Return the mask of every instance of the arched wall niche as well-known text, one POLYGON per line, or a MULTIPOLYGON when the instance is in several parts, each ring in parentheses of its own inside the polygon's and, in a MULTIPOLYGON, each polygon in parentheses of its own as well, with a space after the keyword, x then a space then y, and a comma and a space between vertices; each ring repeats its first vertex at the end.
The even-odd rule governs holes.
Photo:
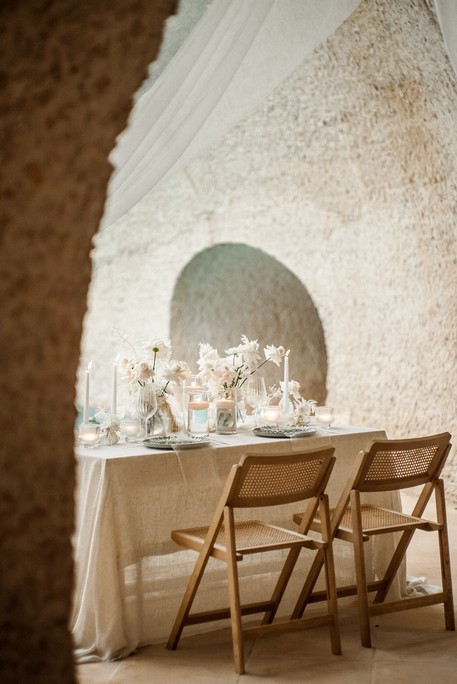
MULTIPOLYGON (((326 398, 327 354, 323 328, 316 307, 302 282, 289 270, 277 260, 261 250, 243 244, 223 243, 201 251, 183 269, 176 283, 171 303, 170 333, 176 358, 181 358, 194 366, 195 352, 200 342, 206 342, 217 348, 221 357, 227 348, 237 345, 242 334, 259 342, 261 353, 267 344, 281 345, 290 350, 290 376, 300 384, 302 396, 322 403, 326 398)), ((278 385, 283 372, 270 362, 261 369, 267 386, 278 385)))

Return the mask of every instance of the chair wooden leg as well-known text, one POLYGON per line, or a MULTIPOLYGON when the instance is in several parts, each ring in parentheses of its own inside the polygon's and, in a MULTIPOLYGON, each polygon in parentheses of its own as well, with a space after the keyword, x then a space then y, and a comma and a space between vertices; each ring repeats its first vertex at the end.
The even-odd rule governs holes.
POLYGON ((356 574, 357 592, 361 637, 361 642, 364 647, 371 648, 371 638, 369 617, 367 585, 365 564, 364 551, 364 546, 362 530, 362 522, 360 512, 360 493, 354 489, 351 493, 351 501, 352 519, 354 539, 354 557, 356 574))
POLYGON ((235 534, 233 514, 233 510, 227 507, 224 510, 224 521, 226 540, 229 599, 234 660, 236 672, 240 674, 245 674, 244 654, 242 628, 241 619, 241 609, 236 552, 235 534))
MULTIPOLYGON (((382 588, 378 590, 374 597, 373 602, 375 604, 384 602, 388 593, 397 574, 401 563, 405 557, 409 545, 415 532, 414 528, 403 532, 392 556, 384 575, 382 588)), ((428 483, 424 488, 412 512, 413 517, 421 517, 432 494, 434 488, 433 483, 428 483)))
POLYGON ((405 556, 410 542, 414 534, 415 530, 405 530, 402 534, 389 563, 384 575, 382 582, 382 586, 376 593, 373 599, 374 604, 382 603, 384 602, 397 574, 399 567, 405 556))
POLYGON ((317 581, 324 564, 324 554, 323 550, 319 550, 316 555, 313 562, 305 582, 291 616, 291 619, 298 619, 302 617, 305 608, 307 604, 312 591, 317 581))
POLYGON ((191 575, 171 632, 166 646, 168 649, 175 650, 178 644, 193 602, 209 558, 209 553, 202 550, 191 575))
POLYGON ((334 572, 333 559, 331 559, 331 548, 330 546, 324 551, 325 557, 324 566, 325 570, 327 593, 327 610, 332 619, 330 626, 331 649, 333 654, 337 655, 341 655, 341 641, 339 625, 336 582, 334 572))
POLYGON ((274 607, 266 612, 262 621, 262 624, 271 624, 274 618, 289 581, 301 551, 301 548, 294 547, 290 550, 273 592, 271 600, 274 605, 274 607))
POLYGON ((336 655, 341 655, 341 641, 339 624, 337 594, 334 559, 331 528, 330 523, 330 513, 327 495, 322 495, 320 500, 321 502, 322 537, 324 542, 328 544, 324 551, 324 561, 327 595, 327 610, 332 619, 330 626, 330 633, 332 653, 336 655))
POLYGON ((444 483, 440 479, 437 484, 436 493, 437 516, 438 522, 442 525, 442 529, 438 533, 440 554, 442 585, 446 598, 444 602, 445 624, 447 630, 455 631, 455 617, 453 599, 452 581, 450 561, 449 541, 447 527, 447 518, 445 504, 444 483))

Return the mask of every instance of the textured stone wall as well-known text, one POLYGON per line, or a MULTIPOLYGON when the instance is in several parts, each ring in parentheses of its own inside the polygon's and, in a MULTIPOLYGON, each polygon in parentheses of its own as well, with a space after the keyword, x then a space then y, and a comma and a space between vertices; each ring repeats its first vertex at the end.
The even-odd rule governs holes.
POLYGON ((106 187, 111 171, 107 158, 118 133, 125 127, 133 96, 159 48, 164 20, 175 9, 175 1, 80 0, 2 2, 0 9, 0 79, 2 95, 0 114, 0 147, 3 153, 0 168, 0 300, 1 304, 0 381, 0 623, 0 679, 3 684, 61 684, 74 681, 71 642, 67 626, 71 606, 74 467, 73 442, 75 377, 79 358, 82 325, 91 270, 89 251, 103 210, 106 187))
MULTIPOLYGON (((199 254, 186 266, 176 285, 171 306, 170 331, 175 357, 195 366, 195 347, 199 340, 207 342, 220 351, 240 344, 240 333, 259 342, 261 356, 266 345, 280 343, 287 349, 293 349, 294 377, 306 391, 306 395, 322 403, 326 396, 327 359, 322 325, 310 297, 300 280, 275 259, 259 250, 248 246, 230 243, 215 246, 199 254)), ((282 373, 274 363, 264 364, 261 372, 267 387, 278 386, 282 373)))
MULTIPOLYGON (((112 325, 123 329, 132 339, 168 334, 174 293, 179 293, 181 273, 195 256, 213 246, 232 242, 258 249, 275 258, 302 282, 314 303, 323 326, 328 363, 327 402, 350 410, 353 422, 385 427, 389 435, 399 437, 448 430, 457 434, 456 403, 457 188, 456 83, 434 15, 424 0, 394 3, 387 0, 364 0, 354 14, 284 83, 259 108, 202 157, 150 193, 129 215, 98 236, 94 254, 95 272, 90 295, 90 309, 85 330, 82 367, 92 357, 99 403, 109 398, 109 363, 119 351, 119 341, 112 333, 112 325)), ((236 342, 244 316, 226 316, 220 299, 218 326, 236 342)), ((257 298, 271 275, 267 267, 257 273, 257 286, 248 291, 250 300, 257 298)), ((242 281, 231 282, 242 310, 247 296, 242 281)), ((196 358, 200 331, 189 327, 189 346, 196 358)), ((269 338, 269 331, 258 311, 258 337, 269 338)), ((215 288, 207 281, 208 307, 215 308, 215 288)), ((457 478, 449 466, 447 473, 451 491, 457 478)), ((297 373, 291 344, 291 376, 297 373)))

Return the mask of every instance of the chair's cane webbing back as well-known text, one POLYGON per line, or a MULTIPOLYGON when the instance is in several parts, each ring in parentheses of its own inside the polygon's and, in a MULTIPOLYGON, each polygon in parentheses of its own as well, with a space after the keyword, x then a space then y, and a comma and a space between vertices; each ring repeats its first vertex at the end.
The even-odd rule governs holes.
POLYGON ((365 460, 365 467, 361 468, 359 479, 355 487, 361 491, 373 491, 397 489, 420 485, 438 477, 444 464, 451 435, 447 432, 431 437, 390 441, 386 442, 378 441, 373 444, 365 460))
POLYGON ((308 499, 318 494, 325 486, 330 473, 329 466, 334 450, 333 448, 324 448, 309 454, 292 454, 265 456, 248 455, 241 461, 234 487, 227 503, 234 507, 251 507, 277 505, 308 499))

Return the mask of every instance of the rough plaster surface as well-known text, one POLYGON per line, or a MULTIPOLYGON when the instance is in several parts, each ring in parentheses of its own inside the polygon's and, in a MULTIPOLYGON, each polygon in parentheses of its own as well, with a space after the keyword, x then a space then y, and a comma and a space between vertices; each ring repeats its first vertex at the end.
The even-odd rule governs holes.
POLYGON ((75 681, 71 641, 67 626, 71 607, 73 577, 71 539, 73 525, 74 459, 73 452, 74 388, 91 267, 89 250, 103 210, 106 187, 111 171, 107 158, 118 133, 124 128, 135 92, 159 48, 164 20, 175 8, 174 0, 126 2, 122 0, 81 2, 77 0, 44 1, 30 0, 24 3, 3 2, 0 9, 0 80, 2 92, 0 115, 0 145, 2 151, 0 229, 1 336, 0 351, 0 422, 2 426, 0 446, 0 677, 2 684, 62 684, 75 681))
MULTIPOLYGON (((312 56, 254 112, 200 159, 153 191, 125 217, 98 236, 81 368, 92 357, 100 404, 109 397, 109 360, 119 352, 119 342, 110 330, 116 325, 134 338, 166 335, 170 328, 171 302, 186 267, 196 255, 222 243, 244 244, 272 256, 301 281, 316 308, 323 327, 328 363, 327 402, 350 410, 353 422, 385 427, 389 436, 401 437, 448 430, 456 434, 457 276, 456 206, 457 194, 456 83, 434 15, 423 0, 395 3, 384 0, 365 0, 351 17, 312 56)), ((240 318, 219 316, 218 327, 231 335, 243 332, 240 318)), ((231 283, 242 311, 246 299, 242 280, 231 283)), ((457 490, 457 470, 447 466, 448 491, 457 490)), ((258 314, 256 335, 268 339, 269 329, 258 314)), ((208 307, 213 307, 214 288, 207 278, 208 307)), ((259 282, 269 279, 269 269, 259 271, 259 282)), ((199 333, 193 330, 189 344, 193 344, 199 333)))
MULTIPOLYGON (((265 360, 263 350, 267 343, 295 350, 289 364, 293 376, 300 384, 306 398, 313 398, 321 403, 325 400, 327 363, 322 325, 316 310, 302 283, 279 262, 257 249, 243 245, 226 244, 213 247, 196 256, 184 269, 174 291, 171 307, 170 332, 175 356, 195 366, 195 350, 201 341, 209 342, 223 357, 225 349, 239 345, 241 333, 259 341, 261 358, 265 360)), ((284 372, 273 363, 267 363, 258 371, 265 379, 267 388, 279 384, 284 372)))

